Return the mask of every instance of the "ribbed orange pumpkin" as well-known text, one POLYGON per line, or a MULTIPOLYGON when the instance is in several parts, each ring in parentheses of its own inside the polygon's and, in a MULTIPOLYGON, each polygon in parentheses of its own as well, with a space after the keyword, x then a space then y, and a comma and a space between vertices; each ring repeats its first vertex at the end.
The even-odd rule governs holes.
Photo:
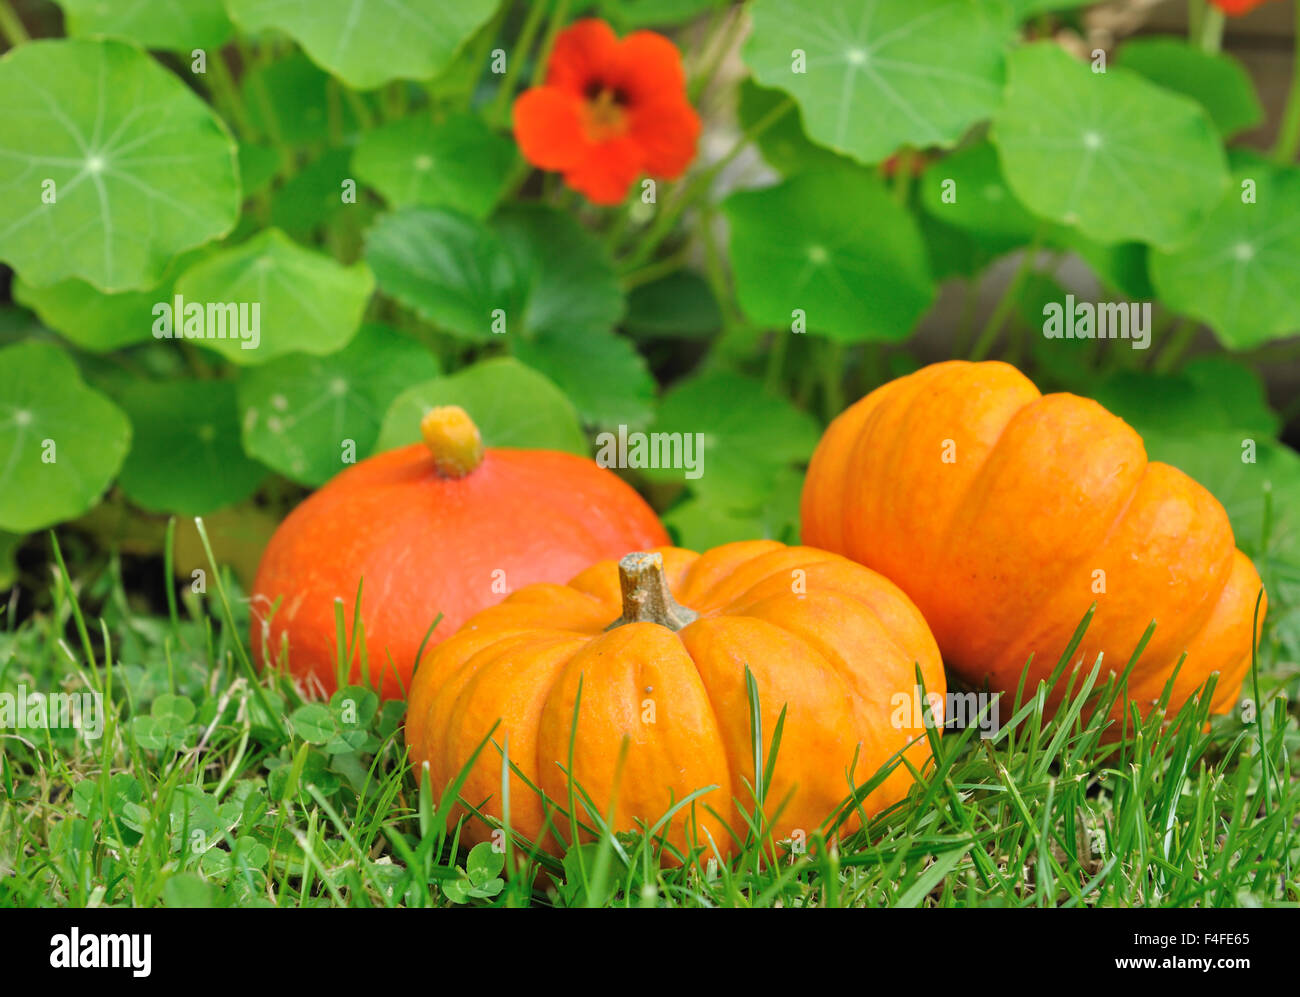
POLYGON ((970 682, 1014 692, 1031 652, 1030 685, 1049 675, 1092 602, 1098 607, 1075 659, 1090 668, 1100 651, 1104 671, 1122 672, 1152 618, 1158 627, 1128 681, 1128 695, 1146 713, 1157 699, 1182 653, 1188 655, 1175 683, 1171 706, 1179 707, 1214 671, 1220 674, 1212 704, 1216 712, 1232 708, 1251 658, 1253 613, 1261 582, 1250 560, 1238 550, 1224 509, 1206 489, 1171 465, 1148 461, 1140 435, 1094 401, 1064 393, 1043 396, 1017 369, 1004 363, 951 361, 930 366, 874 390, 832 422, 813 456, 802 497, 803 541, 849 556, 891 578, 916 602, 932 628, 950 668, 970 682))
MULTIPOLYGON (((653 823, 694 790, 717 786, 697 803, 692 839, 725 852, 747 832, 743 813, 753 814, 755 774, 746 666, 756 681, 765 754, 783 708, 788 711, 766 808, 778 840, 800 829, 810 835, 851 791, 850 779, 860 786, 894 754, 923 733, 914 663, 920 663, 927 693, 941 696, 946 689, 938 649, 918 610, 891 582, 843 557, 809 548, 757 541, 728 544, 702 555, 672 547, 593 565, 566 585, 530 585, 477 616, 423 661, 416 674, 405 730, 413 759, 428 766, 435 793, 450 784, 500 719, 493 738, 527 779, 563 811, 570 796, 565 771, 580 680, 582 684, 573 763, 574 779, 604 815, 615 799, 613 826, 620 830, 653 823), (630 744, 617 787, 614 776, 624 737, 630 744)), ((475 764, 459 795, 493 816, 501 817, 501 754, 489 744, 475 764)), ((510 777, 510 825, 553 852, 559 847, 545 829, 543 801, 516 775, 510 777)), ((865 813, 874 813, 904 796, 912 778, 900 765, 864 803, 865 813)), ((686 813, 676 815, 667 839, 686 853, 686 813)), ((469 841, 483 841, 491 830, 476 818, 465 826, 469 841)), ((918 769, 930 756, 923 737, 907 753, 918 769)), ((557 811, 551 819, 567 838, 569 821, 557 811)))
MULTIPOLYGON (((370 678, 386 698, 405 696, 421 643, 440 612, 442 617, 427 646, 435 645, 476 612, 501 600, 509 591, 537 581, 563 581, 593 562, 669 541, 655 514, 629 485, 588 459, 549 450, 484 449, 477 429, 462 409, 452 406, 430 411, 422 425, 425 441, 374 456, 341 473, 301 504, 281 525, 265 550, 254 585, 252 639, 258 660, 276 659, 286 638, 291 671, 332 691, 336 684, 335 598, 342 600, 349 632, 359 581, 370 678)), ((359 661, 352 663, 352 681, 360 675, 359 661)))

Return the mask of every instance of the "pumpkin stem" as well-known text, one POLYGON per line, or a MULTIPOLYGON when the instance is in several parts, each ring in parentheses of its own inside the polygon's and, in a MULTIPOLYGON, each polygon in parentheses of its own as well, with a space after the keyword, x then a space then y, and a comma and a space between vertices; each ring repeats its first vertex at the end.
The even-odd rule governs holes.
POLYGON ((432 453, 437 472, 443 477, 458 478, 466 476, 478 467, 485 454, 480 432, 463 408, 453 405, 433 408, 421 420, 421 430, 424 441, 432 453))
POLYGON ((664 571, 662 554, 655 552, 636 552, 625 555, 618 563, 623 611, 623 615, 606 629, 612 629, 624 624, 636 622, 651 622, 677 631, 699 618, 698 613, 677 603, 671 593, 664 571))

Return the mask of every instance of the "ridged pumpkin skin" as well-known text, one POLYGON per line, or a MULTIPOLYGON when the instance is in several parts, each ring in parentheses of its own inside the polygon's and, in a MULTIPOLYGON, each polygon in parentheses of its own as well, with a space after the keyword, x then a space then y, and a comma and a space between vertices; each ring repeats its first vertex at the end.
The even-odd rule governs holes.
POLYGON ((1064 393, 1043 396, 1018 370, 1001 362, 935 364, 880 387, 846 410, 828 429, 812 459, 802 497, 803 541, 844 554, 894 580, 923 610, 949 666, 965 680, 1014 693, 1031 652, 1030 685, 1049 675, 1091 603, 1098 607, 1075 659, 1090 667, 1102 651, 1104 669, 1122 672, 1152 618, 1156 632, 1128 680, 1128 694, 1146 713, 1157 699, 1182 652, 1188 655, 1174 685, 1170 711, 1181 705, 1215 670, 1220 673, 1211 707, 1218 713, 1231 709, 1250 663, 1253 613, 1261 582, 1250 560, 1237 549, 1225 510, 1205 488, 1171 465, 1148 461, 1141 438, 1133 429, 1094 401, 1064 393))
POLYGON ((344 471, 303 502, 283 521, 264 553, 255 582, 252 634, 258 661, 276 657, 286 634, 293 674, 319 682, 327 694, 335 688, 335 597, 342 598, 349 635, 358 585, 362 578, 362 611, 370 676, 385 698, 405 697, 421 642, 439 612, 444 617, 429 640, 429 648, 449 636, 474 613, 501 600, 507 592, 537 581, 563 581, 593 562, 669 541, 655 514, 630 486, 593 462, 562 452, 489 448, 476 468, 459 478, 440 475, 428 446, 417 444, 375 455, 344 471), (265 620, 277 598, 282 600, 268 628, 265 620))
MULTIPOLYGON (((890 581, 835 554, 766 541, 727 544, 703 554, 661 547, 664 574, 675 598, 700 617, 677 631, 653 622, 629 622, 605 631, 621 614, 619 570, 612 560, 592 566, 565 585, 532 585, 476 616, 424 660, 416 674, 405 731, 415 765, 427 762, 435 794, 452 782, 500 717, 495 743, 508 739, 510 761, 562 808, 568 803, 565 773, 579 679, 583 683, 573 766, 576 781, 607 814, 622 738, 630 738, 612 826, 632 830, 638 818, 652 823, 696 789, 718 786, 696 805, 697 840, 707 848, 705 829, 724 853, 732 846, 729 830, 744 839, 747 827, 733 800, 752 814, 753 755, 745 666, 756 678, 766 748, 784 706, 788 712, 766 810, 770 817, 794 790, 774 826, 778 840, 799 829, 810 835, 850 793, 848 771, 858 750, 853 776, 859 785, 923 730, 910 709, 900 714, 893 696, 915 692, 915 661, 921 665, 928 693, 944 693, 945 681, 937 646, 916 607, 890 581)), ((509 790, 511 826, 554 853, 558 843, 544 831, 543 801, 515 774, 509 790)), ((501 754, 489 743, 461 789, 461 796, 500 818, 501 754)), ((901 765, 863 804, 869 815, 903 798, 912 779, 901 765)), ((668 839, 686 852, 684 814, 673 819, 668 839)), ((491 829, 473 818, 463 832, 471 842, 487 840, 491 829)), ((907 753, 919 769, 931 755, 923 736, 907 753)), ((568 837, 567 817, 554 815, 556 823, 568 837)))

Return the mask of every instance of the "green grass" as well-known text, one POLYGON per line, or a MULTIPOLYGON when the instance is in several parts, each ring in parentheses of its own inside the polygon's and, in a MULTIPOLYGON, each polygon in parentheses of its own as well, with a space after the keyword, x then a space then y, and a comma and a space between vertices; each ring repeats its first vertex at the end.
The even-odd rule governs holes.
MULTIPOLYGON (((1295 706, 1300 687, 1294 607, 1276 606, 1243 695, 1254 708, 1207 721, 1207 695, 1167 719, 1136 723, 1119 744, 1102 739, 1115 681, 1099 686, 1100 668, 1056 677, 1073 685, 1067 709, 1045 718, 1046 687, 1023 689, 1018 703, 1002 703, 1000 733, 986 741, 973 726, 931 738, 936 756, 906 800, 832 847, 833 830, 853 812, 854 796, 797 853, 768 834, 754 799, 749 837, 728 862, 672 863, 654 827, 614 835, 577 786, 559 808, 558 827, 583 825, 597 836, 557 862, 507 833, 505 853, 459 847, 459 827, 447 820, 454 789, 438 797, 408 764, 400 727, 402 703, 382 703, 366 688, 343 689, 328 703, 306 702, 282 676, 256 673, 246 650, 247 606, 231 579, 213 570, 206 595, 184 591, 163 616, 133 609, 116 557, 90 577, 70 579, 55 545, 55 573, 47 605, 15 624, 12 601, 0 617, 0 689, 95 690, 104 695, 109 715, 102 738, 86 741, 70 730, 0 730, 0 905, 443 906, 455 904, 582 906, 1238 906, 1300 904, 1300 797, 1295 770, 1300 744, 1295 706)), ((754 770, 768 773, 781 745, 779 728, 755 738, 754 770)), ((766 777, 751 787, 756 801, 764 797, 766 777)), ((683 805, 708 806, 707 791, 683 805)))

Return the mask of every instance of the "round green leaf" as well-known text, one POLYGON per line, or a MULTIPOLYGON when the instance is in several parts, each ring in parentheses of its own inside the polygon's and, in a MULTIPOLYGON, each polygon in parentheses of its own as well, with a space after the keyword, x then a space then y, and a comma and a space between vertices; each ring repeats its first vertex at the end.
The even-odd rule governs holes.
MULTIPOLYGON (((332 78, 296 49, 292 54, 269 64, 255 64, 244 73, 241 80, 241 97, 252 124, 258 131, 269 135, 276 134, 288 145, 309 145, 330 140, 331 103, 329 93, 332 78)), ((342 137, 347 140, 360 129, 351 100, 341 100, 334 107, 342 137)))
POLYGON ((628 296, 628 314, 624 324, 628 331, 640 336, 685 339, 707 339, 722 327, 721 309, 707 280, 693 270, 679 270, 660 279, 635 287, 628 296))
POLYGON ((759 83, 789 92, 798 101, 808 135, 816 142, 866 163, 879 162, 904 145, 950 145, 998 106, 1002 89, 1004 52, 1012 37, 1008 7, 993 0, 824 0, 812 6, 802 0, 757 0, 750 6, 753 28, 743 56, 759 83))
POLYGON ((678 503, 663 516, 663 521, 678 546, 693 550, 707 550, 730 542, 758 539, 770 539, 789 544, 799 544, 800 499, 803 481, 802 473, 787 465, 778 471, 769 493, 757 508, 735 508, 711 496, 692 496, 678 503))
POLYGON ((1171 251, 1152 253, 1152 278, 1162 300, 1177 311, 1208 322, 1225 345, 1235 349, 1245 349, 1300 330, 1300 169, 1277 167, 1251 154, 1234 155, 1234 184, 1191 239, 1171 251))
POLYGON ((374 187, 394 208, 412 205, 453 207, 478 218, 488 215, 502 194, 515 160, 514 144, 490 129, 478 115, 458 114, 436 123, 424 115, 401 120, 364 133, 354 150, 352 162, 357 178, 374 187))
POLYGON ((347 204, 342 197, 344 181, 352 179, 350 152, 346 149, 330 149, 304 167, 278 189, 272 195, 271 224, 295 239, 310 243, 316 233, 330 223, 338 213, 344 211, 369 211, 367 204, 347 204))
POLYGON ((260 327, 257 335, 200 338, 195 341, 242 365, 259 364, 295 351, 319 355, 337 351, 355 335, 375 284, 369 269, 362 262, 348 267, 325 255, 299 246, 277 229, 268 229, 241 245, 217 252, 184 272, 174 287, 186 305, 246 305, 250 333, 256 313, 260 327))
POLYGON ((843 342, 890 341, 905 339, 934 296, 925 247, 915 221, 868 171, 843 169, 797 175, 774 187, 734 194, 722 204, 730 226, 730 244, 738 297, 744 311, 755 323, 790 330, 798 312, 805 316, 807 328, 843 342))
POLYGON ((706 11, 723 5, 724 0, 599 0, 598 5, 600 15, 610 21, 623 33, 637 28, 675 25, 693 19, 706 11))
POLYGON ((523 362, 550 378, 571 400, 584 422, 597 425, 644 425, 652 416, 655 382, 644 360, 630 341, 611 332, 586 332, 576 329, 545 333, 531 339, 514 339, 512 352, 523 362))
POLYGON ((1225 137, 1255 126, 1263 119, 1263 110, 1250 77, 1240 63, 1227 54, 1206 52, 1178 38, 1152 37, 1130 40, 1120 50, 1117 57, 1118 64, 1141 75, 1154 83, 1191 98, 1207 111, 1219 132, 1225 137))
POLYGON ((923 173, 919 183, 920 199, 925 210, 944 223, 966 231, 983 241, 1015 244, 1029 241, 1042 223, 1023 206, 1011 191, 1002 175, 996 151, 988 142, 980 141, 933 162, 923 173))
POLYGON ((533 204, 508 207, 494 217, 491 224, 514 259, 519 282, 527 291, 521 332, 526 336, 577 328, 588 331, 606 331, 619 321, 626 307, 623 294, 611 261, 602 245, 569 213, 546 206, 533 204))
POLYGON ((221 0, 92 0, 55 0, 65 13, 65 26, 69 36, 107 36, 134 42, 146 48, 171 50, 216 49, 225 44, 233 36, 233 28, 221 0))
POLYGON ((475 422, 487 446, 560 450, 586 456, 590 451, 572 404, 552 382, 510 357, 480 362, 449 377, 438 378, 409 388, 394 401, 383 421, 376 448, 380 452, 420 440, 420 420, 432 407, 455 404, 464 408, 475 422))
POLYGON ((450 65, 460 47, 495 13, 500 0, 460 0, 453 4, 439 0, 225 0, 230 15, 245 32, 254 33, 279 28, 297 41, 314 61, 355 89, 370 90, 396 79, 429 80, 450 65))
POLYGON ((12 290, 14 299, 34 311, 46 326, 58 332, 81 348, 95 352, 106 352, 151 339, 155 318, 153 309, 157 303, 171 300, 176 276, 199 258, 199 253, 186 253, 168 266, 163 283, 154 289, 106 294, 78 278, 43 287, 33 287, 20 277, 15 278, 12 290))
POLYGON ((367 324, 342 351, 323 357, 294 354, 246 371, 239 380, 238 394, 244 449, 253 457, 299 482, 319 486, 350 463, 370 455, 385 411, 404 389, 437 376, 438 366, 425 347, 383 325, 367 324))
MULTIPOLYGON (((808 140, 798 108, 793 108, 788 112, 776 118, 758 134, 757 145, 767 163, 784 175, 810 170, 842 166, 853 162, 833 151, 808 140)), ((775 114, 778 108, 787 98, 781 91, 757 86, 752 80, 746 79, 741 83, 738 116, 741 127, 747 130, 753 128, 770 115, 775 114)))
POLYGON ((382 216, 367 234, 365 256, 382 290, 447 332, 469 339, 484 341, 491 337, 494 321, 504 316, 508 326, 511 316, 521 316, 525 290, 520 287, 515 265, 496 234, 485 223, 448 209, 413 208, 382 216))
POLYGON ((821 435, 816 421, 781 397, 767 393, 760 382, 726 371, 716 370, 694 377, 674 387, 663 397, 650 433, 698 433, 703 456, 699 477, 686 479, 681 468, 646 469, 643 473, 656 480, 688 484, 692 491, 729 510, 756 507, 769 500, 783 471, 793 462, 807 460, 821 435))
POLYGON ((1222 195, 1226 181, 1223 150, 1206 113, 1190 99, 1171 93, 1122 68, 1096 74, 1051 41, 1024 46, 1009 57, 1007 99, 994 121, 993 136, 1009 186, 1032 212, 1056 222, 1077 227, 1086 235, 1105 244, 1132 240, 1167 245, 1187 236, 1222 195))
POLYGON ((611 332, 626 308, 623 293, 606 249, 568 213, 540 205, 508 207, 493 218, 492 224, 514 261, 517 283, 525 298, 522 317, 510 316, 506 337, 517 357, 555 382, 571 400, 584 421, 599 424, 642 424, 649 418, 656 385, 644 362, 630 342, 611 332))
POLYGON ((0 350, 0 529, 27 533, 79 515, 91 507, 121 467, 131 438, 131 427, 125 415, 104 396, 85 385, 73 361, 57 345, 29 340, 0 350))
POLYGON ((1017 20, 1025 20, 1034 15, 1066 10, 1088 5, 1095 0, 1010 0, 1011 7, 1017 20))
POLYGON ((194 93, 139 49, 116 41, 61 40, 23 44, 0 58, 0 258, 37 287, 76 277, 108 292, 153 287, 174 255, 232 230, 241 206, 234 143, 222 123, 194 93))
POLYGON ((1152 431, 1175 434, 1201 431, 1236 430, 1257 436, 1272 437, 1278 432, 1280 419, 1269 407, 1263 381, 1255 370, 1224 357, 1210 355, 1192 360, 1178 374, 1164 375, 1140 371, 1120 371, 1092 387, 1091 395, 1112 412, 1143 432, 1152 431))
POLYGON ((138 382, 127 387, 120 400, 134 427, 134 443, 120 476, 121 489, 136 503, 146 509, 192 515, 204 515, 248 497, 266 474, 263 467, 247 458, 241 450, 233 381, 182 381, 138 382))

